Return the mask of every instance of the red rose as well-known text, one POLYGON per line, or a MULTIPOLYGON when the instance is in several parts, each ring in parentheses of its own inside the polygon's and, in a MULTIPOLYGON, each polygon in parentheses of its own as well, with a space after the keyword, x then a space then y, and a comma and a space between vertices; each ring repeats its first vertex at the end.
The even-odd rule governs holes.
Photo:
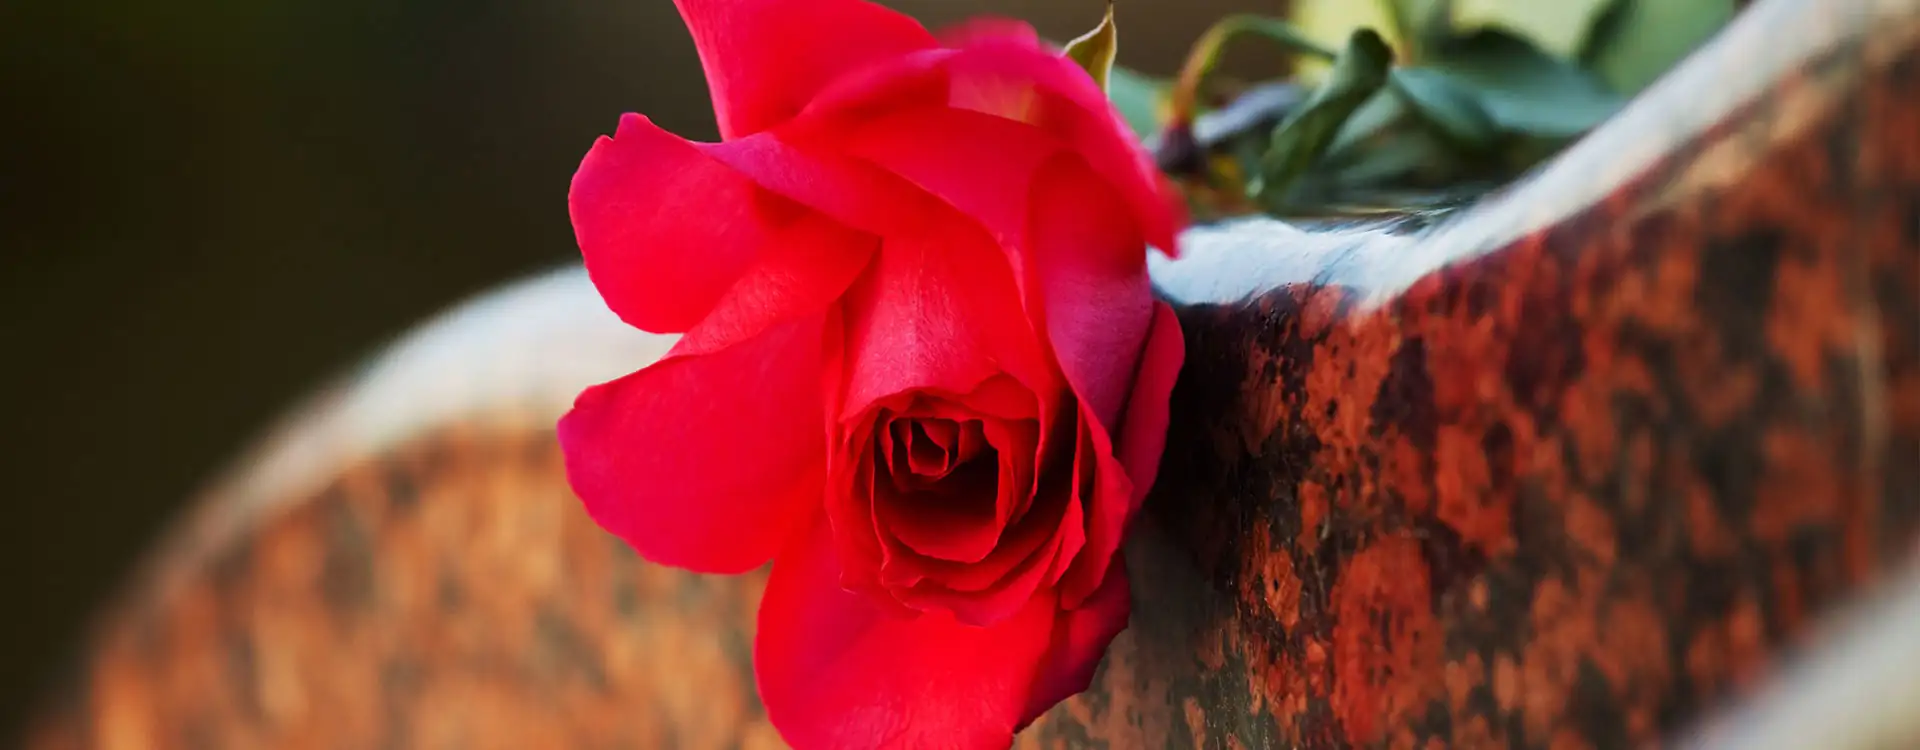
POLYGON ((1117 549, 1156 471, 1183 342, 1170 308, 1152 298, 1144 260, 1148 243, 1172 251, 1181 218, 1158 176, 1088 74, 1012 22, 978 23, 939 41, 906 16, 857 0, 678 0, 706 69, 724 142, 691 144, 632 114, 588 153, 570 189, 571 217, 592 279, 610 307, 636 328, 685 335, 663 361, 585 392, 558 427, 571 483, 596 521, 652 561, 703 572, 738 573, 774 560, 760 612, 755 658, 759 689, 771 721, 798 748, 1006 747, 1010 733, 1085 686, 1110 640, 1127 624, 1130 592, 1117 549))

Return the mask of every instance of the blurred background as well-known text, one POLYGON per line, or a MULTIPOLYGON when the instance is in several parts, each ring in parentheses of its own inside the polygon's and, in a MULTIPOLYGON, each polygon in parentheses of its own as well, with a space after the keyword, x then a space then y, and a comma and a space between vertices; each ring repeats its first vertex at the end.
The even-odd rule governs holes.
MULTIPOLYGON (((0 731, 11 733, 35 693, 77 649, 88 616, 196 490, 285 409, 421 319, 485 288, 577 258, 564 205, 568 179, 595 136, 612 130, 620 113, 638 110, 689 138, 713 138, 714 126, 693 47, 668 0, 8 0, 0 3, 0 372, 8 516, 0 521, 0 570, 5 570, 0 652, 0 731)), ((1230 10, 1265 6, 1252 0, 1127 0, 1120 5, 1121 64, 1169 74, 1207 22, 1230 10)), ((1101 0, 901 0, 892 4, 936 26, 982 12, 1029 18, 1051 39, 1072 38, 1099 21, 1101 0)))

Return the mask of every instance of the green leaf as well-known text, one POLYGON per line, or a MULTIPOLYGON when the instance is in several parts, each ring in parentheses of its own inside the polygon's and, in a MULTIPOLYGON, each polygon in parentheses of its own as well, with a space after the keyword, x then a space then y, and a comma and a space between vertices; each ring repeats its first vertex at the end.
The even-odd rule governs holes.
POLYGON ((1085 69, 1106 92, 1110 101, 1137 138, 1144 140, 1158 133, 1162 125, 1161 104, 1170 86, 1167 82, 1115 65, 1117 54, 1117 29, 1114 22, 1113 4, 1109 2, 1101 23, 1092 31, 1064 45, 1064 54, 1085 69))
POLYGON ((1330 158, 1368 147, 1378 141, 1391 139, 1396 133, 1405 130, 1404 126, 1412 117, 1407 104, 1401 97, 1381 92, 1371 97, 1351 114, 1327 148, 1327 153, 1330 158))
POLYGON ((1390 73, 1388 88, 1408 105, 1409 110, 1452 144, 1468 152, 1481 152, 1492 148, 1500 134, 1498 125, 1472 89, 1458 82, 1442 71, 1424 68, 1396 68, 1390 73))
MULTIPOLYGON (((1391 49, 1406 50, 1406 42, 1398 37, 1394 20, 1381 2, 1366 0, 1294 0, 1288 7, 1288 20, 1304 37, 1321 46, 1332 47, 1342 44, 1355 32, 1362 29, 1373 29, 1391 49)), ((1324 80, 1330 71, 1331 62, 1309 58, 1301 58, 1295 62, 1294 72, 1298 78, 1311 83, 1324 80)))
POLYGON ((1102 21, 1096 28, 1066 44, 1063 53, 1085 69, 1104 90, 1108 88, 1109 74, 1115 61, 1117 50, 1117 34, 1114 22, 1113 3, 1109 0, 1102 21))
POLYGON ((1464 179, 1504 169, 1491 146, 1477 150, 1465 149, 1392 88, 1397 85, 1390 79, 1386 87, 1354 112, 1324 156, 1303 179, 1294 199, 1343 194, 1358 189, 1393 189, 1442 186, 1464 179))
POLYGON ((1601 18, 1580 57, 1587 68, 1596 72, 1613 90, 1626 94, 1637 93, 1666 72, 1728 22, 1736 13, 1735 0, 1616 0, 1616 6, 1601 18))
POLYGON ((1472 93, 1501 129, 1536 137, 1565 139, 1578 136, 1609 117, 1623 105, 1624 99, 1604 86, 1597 78, 1570 63, 1548 56, 1521 39, 1502 32, 1484 31, 1451 44, 1429 64, 1472 93))
POLYGON ((1386 83, 1393 53, 1377 33, 1363 28, 1353 33, 1324 81, 1303 104, 1276 126, 1267 149, 1262 158, 1259 178, 1252 187, 1254 195, 1271 205, 1281 205, 1286 201, 1289 189, 1323 154, 1352 114, 1386 83))
MULTIPOLYGON (((1502 30, 1526 39, 1548 54, 1562 59, 1572 59, 1580 52, 1596 21, 1617 0, 1451 0, 1451 26, 1456 33, 1463 35, 1486 29, 1502 30)), ((1684 0, 1656 0, 1660 2, 1684 2, 1684 0)))
POLYGON ((1353 192, 1401 188, 1438 181, 1442 182, 1458 171, 1459 159, 1452 148, 1437 137, 1425 131, 1396 129, 1390 136, 1370 141, 1366 147, 1340 153, 1331 153, 1293 185, 1287 198, 1287 208, 1294 210, 1322 204, 1345 202, 1353 192))
POLYGON ((1108 96, 1123 119, 1138 138, 1144 140, 1157 134, 1163 126, 1162 103, 1170 86, 1166 81, 1149 77, 1120 66, 1113 66, 1110 71, 1107 82, 1108 96))

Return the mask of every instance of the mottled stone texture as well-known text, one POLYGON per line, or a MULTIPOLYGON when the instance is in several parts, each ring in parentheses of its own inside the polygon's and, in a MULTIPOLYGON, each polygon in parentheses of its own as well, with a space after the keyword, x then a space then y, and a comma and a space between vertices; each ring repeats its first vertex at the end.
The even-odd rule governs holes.
MULTIPOLYGON (((1813 618, 1913 551, 1920 527, 1920 22, 1910 7, 1882 6, 1880 23, 1819 54, 1708 130, 1679 139, 1652 167, 1627 176, 1599 203, 1485 249, 1472 248, 1401 291, 1298 282, 1245 302, 1193 305, 1182 311, 1192 364, 1175 395, 1176 427, 1143 531, 1128 550, 1137 601, 1130 641, 1115 651, 1093 691, 1056 711, 1026 739, 1029 747, 1501 747, 1610 748, 1653 744, 1764 676, 1779 650, 1805 636, 1813 618)), ((1510 200, 1553 200, 1524 186, 1510 200)), ((1418 263, 1421 237, 1404 254, 1418 263)))
POLYGON ((773 748, 784 747, 756 702, 750 663, 753 621, 764 576, 697 576, 646 564, 589 520, 568 490, 551 430, 523 423, 482 423, 425 436, 391 455, 345 467, 329 487, 203 559, 175 589, 122 611, 95 649, 81 689, 62 696, 63 720, 43 730, 42 748, 773 748))
MULTIPOLYGON (((1764 678, 1782 648, 1804 640, 1816 618, 1913 552, 1920 535, 1920 20, 1914 2, 1780 2, 1770 18, 1688 64, 1737 80, 1778 41, 1820 23, 1833 38, 1703 127, 1662 131, 1643 115, 1595 135, 1659 153, 1623 172, 1590 154, 1592 206, 1552 178, 1525 185, 1482 209, 1391 254, 1359 252, 1346 259, 1411 285, 1282 283, 1254 299, 1188 305, 1181 314, 1190 345, 1160 484, 1127 550, 1137 596, 1134 617, 1090 691, 1053 711, 1020 738, 1020 748, 1508 747, 1613 748, 1655 742, 1764 678)), ((329 483, 183 555, 156 559, 152 577, 109 612, 72 682, 50 698, 32 748, 501 747, 754 748, 780 745, 755 702, 748 654, 761 577, 700 577, 645 565, 589 521, 569 494, 544 416, 435 428, 395 450, 342 464, 329 483)), ((1689 91, 1666 90, 1657 101, 1682 108, 1689 91)))

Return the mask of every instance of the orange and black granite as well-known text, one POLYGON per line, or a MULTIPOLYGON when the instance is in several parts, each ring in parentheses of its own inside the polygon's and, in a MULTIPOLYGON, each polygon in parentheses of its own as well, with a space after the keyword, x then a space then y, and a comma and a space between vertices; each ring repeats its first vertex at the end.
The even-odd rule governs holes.
POLYGON ((150 583, 113 617, 75 684, 43 719, 31 748, 147 748, 783 748, 756 700, 750 658, 754 617, 764 576, 701 576, 647 564, 588 519, 568 490, 550 426, 475 424, 422 436, 402 450, 345 468, 329 486, 203 560, 177 555, 156 566, 181 578, 150 583))
MULTIPOLYGON (((1503 198, 1526 211, 1472 210, 1452 227, 1390 241, 1375 234, 1338 253, 1342 270, 1277 281, 1251 300, 1193 304, 1181 310, 1190 351, 1160 482, 1128 558, 1137 597, 1132 631, 1088 696, 1055 711, 1027 741, 1027 747, 1464 747, 1619 748, 1657 744, 1765 675, 1776 653, 1806 636, 1814 618, 1914 552, 1920 532, 1920 100, 1920 18, 1909 3, 1815 57, 1604 191, 1604 199, 1529 230, 1459 226, 1551 214, 1567 180, 1550 175, 1503 198), (1369 286, 1424 262, 1433 266, 1403 288, 1369 286), (1481 247, 1458 244, 1461 237, 1510 237, 1481 247)), ((1178 288, 1184 264, 1218 275, 1218 258, 1173 263, 1157 279, 1178 288)), ((1800 20, 1823 19, 1812 3, 1800 20)))

